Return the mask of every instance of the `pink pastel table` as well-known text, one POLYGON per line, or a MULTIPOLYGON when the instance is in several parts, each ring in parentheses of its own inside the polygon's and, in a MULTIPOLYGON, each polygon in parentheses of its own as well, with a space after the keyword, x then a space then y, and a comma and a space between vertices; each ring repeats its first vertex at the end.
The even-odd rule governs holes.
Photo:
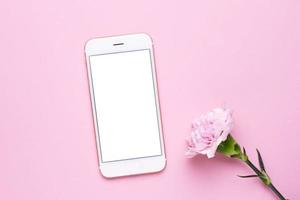
POLYGON ((247 180, 238 178, 236 174, 247 175, 252 172, 240 162, 221 157, 209 160, 201 156, 193 160, 186 159, 184 155, 186 138, 190 131, 190 123, 194 118, 216 106, 226 105, 234 110, 235 124, 234 135, 240 143, 246 147, 251 158, 256 162, 255 148, 259 148, 265 160, 267 168, 276 186, 289 198, 295 200, 300 198, 300 158, 299 153, 300 121, 300 2, 295 0, 280 1, 275 0, 233 1, 149 1, 51 0, 47 1, 39 0, 18 1, 14 0, 2 0, 0 4, 0 181, 0 200, 33 200, 130 199, 134 200, 171 199, 209 200, 220 199, 236 200, 275 199, 275 196, 256 179, 247 180), (162 173, 109 180, 102 178, 97 167, 97 159, 84 53, 84 44, 88 38, 139 32, 145 32, 151 35, 154 41, 163 122, 167 156, 167 167, 162 173))

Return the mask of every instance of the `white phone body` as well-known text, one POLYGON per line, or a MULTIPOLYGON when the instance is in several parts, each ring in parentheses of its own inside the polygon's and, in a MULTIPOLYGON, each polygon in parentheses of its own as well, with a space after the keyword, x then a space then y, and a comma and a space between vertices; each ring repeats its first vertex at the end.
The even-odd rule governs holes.
POLYGON ((91 39, 87 42, 85 48, 89 81, 91 100, 93 111, 94 126, 98 153, 99 167, 103 176, 108 178, 157 172, 165 169, 166 161, 160 110, 153 50, 153 46, 151 38, 146 34, 131 34, 127 35, 91 39))

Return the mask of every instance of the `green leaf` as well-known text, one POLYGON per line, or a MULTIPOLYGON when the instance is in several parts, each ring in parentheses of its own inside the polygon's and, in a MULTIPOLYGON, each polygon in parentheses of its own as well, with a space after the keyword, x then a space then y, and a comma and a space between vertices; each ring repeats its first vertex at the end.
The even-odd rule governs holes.
POLYGON ((247 155, 246 152, 245 148, 243 146, 243 154, 247 155))
POLYGON ((262 171, 266 171, 264 165, 263 160, 260 153, 258 149, 256 149, 258 156, 259 165, 261 170, 262 171))
POLYGON ((230 134, 229 134, 226 140, 221 143, 218 147, 217 151, 220 153, 225 155, 229 157, 241 158, 242 153, 239 145, 230 134))
POLYGON ((242 176, 238 175, 238 177, 242 178, 246 178, 259 177, 258 175, 250 175, 242 176))

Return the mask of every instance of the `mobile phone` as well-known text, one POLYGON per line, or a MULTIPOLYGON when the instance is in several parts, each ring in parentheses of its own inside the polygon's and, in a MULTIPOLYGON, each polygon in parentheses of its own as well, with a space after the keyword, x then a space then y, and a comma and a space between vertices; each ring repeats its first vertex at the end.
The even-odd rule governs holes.
POLYGON ((93 111, 94 125, 98 152, 99 168, 104 177, 110 178, 115 177, 148 173, 157 172, 165 168, 166 162, 159 100, 157 84, 152 40, 148 34, 132 34, 126 35, 91 39, 87 42, 85 48, 87 63, 91 101, 93 111))

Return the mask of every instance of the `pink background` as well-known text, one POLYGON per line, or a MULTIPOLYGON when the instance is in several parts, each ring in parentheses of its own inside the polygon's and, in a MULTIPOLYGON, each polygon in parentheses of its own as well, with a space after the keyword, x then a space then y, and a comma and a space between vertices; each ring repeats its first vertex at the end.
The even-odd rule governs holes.
POLYGON ((202 156, 190 161, 184 157, 185 139, 190 131, 190 123, 194 118, 216 106, 226 105, 234 109, 235 124, 234 135, 240 143, 246 147, 251 158, 256 162, 255 147, 259 148, 263 154, 269 174, 282 193, 291 199, 299 199, 300 161, 299 157, 300 111, 300 4, 297 0, 277 1, 273 0, 233 1, 141 1, 57 0, 48 1, 36 0, 19 1, 11 0, 1 0, 0 7, 0 188, 0 199, 18 200, 22 199, 35 200, 74 199, 196 199, 275 199, 275 196, 256 179, 247 180, 238 178, 237 174, 246 175, 252 172, 242 163, 219 156, 215 159, 209 160, 202 156), (84 44, 89 38, 138 32, 146 32, 153 37, 154 43, 167 157, 167 167, 162 173, 109 180, 104 179, 100 174, 97 167, 97 159, 84 53, 84 44))

